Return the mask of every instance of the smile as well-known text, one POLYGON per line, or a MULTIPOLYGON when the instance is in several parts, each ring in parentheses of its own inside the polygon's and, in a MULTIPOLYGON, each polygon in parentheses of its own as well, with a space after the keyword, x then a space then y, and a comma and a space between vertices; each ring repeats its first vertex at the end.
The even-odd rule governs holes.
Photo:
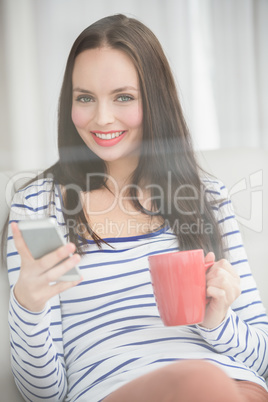
POLYGON ((118 137, 122 135, 126 131, 119 131, 115 132, 104 133, 98 132, 92 132, 95 136, 103 140, 110 140, 118 137))
POLYGON ((99 131, 91 131, 94 140, 99 146, 104 147, 111 147, 116 145, 123 140, 128 131, 124 130, 122 131, 111 131, 107 132, 99 131))

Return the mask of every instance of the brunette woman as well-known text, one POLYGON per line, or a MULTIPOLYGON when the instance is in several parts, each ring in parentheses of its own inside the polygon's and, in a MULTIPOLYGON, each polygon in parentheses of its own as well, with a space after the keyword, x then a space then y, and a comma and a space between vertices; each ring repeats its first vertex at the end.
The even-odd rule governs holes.
POLYGON ((11 289, 9 319, 11 332, 12 364, 16 383, 26 401, 65 401, 145 402, 152 401, 263 402, 268 400, 265 380, 268 364, 268 320, 248 264, 236 221, 224 185, 208 177, 198 168, 168 62, 157 39, 151 31, 139 21, 122 15, 115 15, 97 21, 82 32, 73 45, 68 59, 60 97, 58 135, 59 161, 16 194, 11 208, 8 243, 8 264, 11 289), (214 264, 207 274, 207 295, 209 299, 203 323, 177 327, 164 327, 157 311, 148 269, 148 256, 156 253, 201 248, 214 264), (33 259, 22 238, 17 225, 18 220, 43 218, 51 216, 69 241, 67 245, 37 260, 33 259), (57 282, 58 278, 78 263, 84 279, 76 282, 57 282), (54 267, 58 262, 69 256, 68 260, 54 267))

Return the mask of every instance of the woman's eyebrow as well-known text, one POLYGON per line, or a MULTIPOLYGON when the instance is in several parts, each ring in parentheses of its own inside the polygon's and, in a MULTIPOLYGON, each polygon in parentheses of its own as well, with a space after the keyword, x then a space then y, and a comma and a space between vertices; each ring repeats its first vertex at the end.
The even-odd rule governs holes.
MULTIPOLYGON (((133 90, 138 92, 138 89, 132 86, 125 86, 123 87, 117 88, 111 91, 111 95, 112 94, 123 92, 130 90, 133 90)), ((79 87, 75 87, 73 90, 73 92, 89 93, 93 93, 92 92, 86 89, 81 88, 79 87)))
POLYGON ((86 94, 91 93, 91 91, 85 89, 79 88, 81 87, 77 87, 73 89, 73 93, 74 92, 88 93, 86 94))
POLYGON ((111 94, 113 94, 126 91, 131 90, 138 91, 138 89, 132 86, 125 86, 123 87, 122 87, 115 89, 111 91, 111 94))

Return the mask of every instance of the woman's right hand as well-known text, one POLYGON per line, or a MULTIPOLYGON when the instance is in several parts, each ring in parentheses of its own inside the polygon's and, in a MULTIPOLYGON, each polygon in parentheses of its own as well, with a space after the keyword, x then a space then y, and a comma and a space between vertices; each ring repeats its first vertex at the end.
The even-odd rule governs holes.
POLYGON ((82 280, 66 282, 64 281, 57 281, 62 275, 78 264, 81 257, 77 254, 69 255, 75 252, 75 245, 71 243, 66 244, 55 251, 48 254, 39 259, 34 259, 24 241, 17 224, 12 221, 11 227, 16 248, 21 257, 21 261, 20 274, 17 282, 14 288, 14 295, 19 304, 26 309, 33 312, 41 312, 44 308, 48 300, 54 296, 66 290, 79 284, 82 280), (65 261, 54 267, 58 263, 67 257, 65 261))

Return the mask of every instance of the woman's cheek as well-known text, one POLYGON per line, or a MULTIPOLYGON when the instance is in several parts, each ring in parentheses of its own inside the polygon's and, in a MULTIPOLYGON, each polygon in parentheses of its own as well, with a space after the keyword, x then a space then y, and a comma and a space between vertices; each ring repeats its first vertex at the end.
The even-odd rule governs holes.
POLYGON ((88 114, 84 108, 84 110, 79 108, 74 107, 73 106, 71 115, 74 125, 78 128, 84 128, 87 124, 89 120, 89 118, 88 114))
POLYGON ((140 107, 141 108, 136 108, 130 109, 126 111, 125 112, 122 118, 129 127, 133 127, 134 128, 140 126, 142 123, 143 117, 142 108, 140 107))

